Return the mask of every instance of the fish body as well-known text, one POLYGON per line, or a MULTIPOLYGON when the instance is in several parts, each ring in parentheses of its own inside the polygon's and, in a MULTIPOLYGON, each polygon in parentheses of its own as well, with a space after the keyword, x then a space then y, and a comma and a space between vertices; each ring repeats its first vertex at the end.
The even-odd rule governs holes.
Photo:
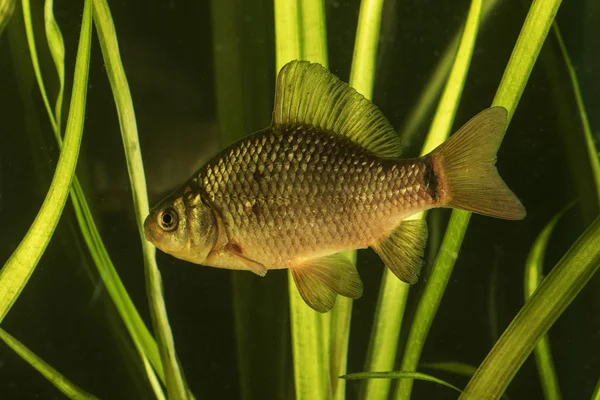
POLYGON ((355 298, 362 294, 362 283, 353 265, 340 255, 342 251, 371 247, 380 255, 384 262, 401 280, 412 283, 417 281, 427 234, 425 222, 421 220, 406 221, 410 215, 435 207, 455 207, 507 219, 524 218, 524 208, 499 177, 494 166, 495 156, 504 132, 506 109, 490 108, 474 118, 450 139, 428 155, 414 159, 398 159, 399 139, 387 121, 375 106, 317 64, 294 61, 283 68, 278 77, 273 125, 250 135, 220 152, 178 189, 154 208, 145 222, 146 237, 161 249, 177 257, 199 264, 221 268, 250 270, 263 277, 269 269, 291 268, 294 279, 302 297, 315 310, 325 312, 332 307, 337 294, 355 298))

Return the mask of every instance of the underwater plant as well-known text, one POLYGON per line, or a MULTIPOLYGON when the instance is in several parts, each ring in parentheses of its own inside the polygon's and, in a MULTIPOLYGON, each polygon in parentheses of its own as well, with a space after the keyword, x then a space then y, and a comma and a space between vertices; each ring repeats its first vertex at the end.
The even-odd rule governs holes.
POLYGON ((78 2, 0 1, 0 81, 5 123, 0 158, 0 214, 5 224, 0 250, 7 260, 0 271, 0 340, 0 398, 50 397, 56 392, 44 378, 69 398, 413 399, 430 398, 600 398, 595 337, 600 322, 591 310, 598 301, 595 272, 600 265, 600 172, 596 115, 585 111, 594 107, 599 92, 594 78, 599 59, 589 48, 598 43, 597 4, 584 0, 561 5, 561 1, 474 0, 443 4, 373 0, 330 2, 315 0, 215 0, 208 2, 116 2, 89 0, 78 2), (402 159, 430 153, 477 112, 494 105, 507 110, 507 132, 498 155, 498 170, 527 208, 528 218, 518 222, 491 221, 460 210, 432 210, 409 217, 427 221, 429 232, 419 283, 411 286, 399 280, 372 251, 344 252, 361 276, 365 290, 360 300, 338 296, 331 311, 320 314, 305 304, 289 272, 271 270, 265 279, 242 271, 225 271, 189 264, 155 250, 144 234, 143 222, 149 214, 148 197, 153 204, 183 182, 220 149, 271 123, 277 73, 291 60, 304 60, 321 64, 381 109, 404 143, 402 159))

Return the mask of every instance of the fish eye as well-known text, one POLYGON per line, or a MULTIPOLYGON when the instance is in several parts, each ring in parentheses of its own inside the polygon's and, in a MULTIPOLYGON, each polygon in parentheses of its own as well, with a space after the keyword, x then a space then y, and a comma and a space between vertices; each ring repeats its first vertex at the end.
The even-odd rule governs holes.
POLYGON ((177 214, 173 208, 167 208, 160 213, 158 217, 158 222, 161 228, 166 231, 171 231, 177 228, 178 220, 177 214))

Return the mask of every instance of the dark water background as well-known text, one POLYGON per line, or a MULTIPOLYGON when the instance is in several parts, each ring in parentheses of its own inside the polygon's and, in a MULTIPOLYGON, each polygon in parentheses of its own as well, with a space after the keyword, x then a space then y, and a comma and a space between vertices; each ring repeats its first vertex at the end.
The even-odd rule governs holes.
MULTIPOLYGON (((598 211, 581 207, 584 192, 577 191, 574 161, 585 155, 566 146, 568 136, 582 134, 568 78, 551 33, 530 79, 498 156, 498 170, 529 210, 525 221, 511 222, 473 216, 451 280, 422 355, 422 361, 463 361, 477 366, 523 304, 523 264, 533 240, 550 218, 571 200, 580 198, 579 206, 568 213, 552 238, 545 263, 550 269, 598 211)), ((109 1, 133 96, 152 204, 184 179, 223 145, 216 120, 214 48, 210 1, 150 1, 109 1)), ((82 241, 70 202, 54 237, 27 286, 1 326, 78 385, 102 399, 151 398, 145 376, 82 241)), ((197 266, 158 253, 172 330, 189 385, 199 399, 241 399, 231 287, 233 272, 197 266)), ((78 171, 110 255, 132 298, 148 322, 142 261, 116 113, 96 38, 93 46, 85 129, 78 171)), ((25 107, 19 92, 19 81, 32 72, 14 68, 6 32, 0 39, 0 260, 6 260, 22 238, 42 203, 58 154, 38 91, 30 95, 37 118, 25 107), (38 125, 41 139, 32 139, 28 125, 38 125)), ((386 0, 374 98, 395 127, 400 128, 446 46, 460 26, 468 9, 469 1, 386 0)), ((549 332, 563 396, 569 399, 589 398, 600 374, 600 320, 598 313, 600 278, 595 277, 549 332)), ((526 15, 528 1, 505 0, 480 32, 455 127, 490 104, 526 15)), ((598 138, 600 95, 600 4, 594 0, 564 2, 557 18, 578 74, 592 128, 598 138)), ((287 315, 276 318, 275 327, 257 324, 245 334, 261 355, 252 363, 255 398, 273 398, 292 391, 287 315), (270 361, 284 351, 288 368, 272 375, 270 361)), ((353 305, 348 371, 362 371, 383 265, 369 250, 359 252, 358 269, 365 283, 365 295, 353 305)), ((0 399, 62 399, 54 387, 4 345, 0 345, 0 399)), ((326 1, 330 70, 348 80, 359 1, 326 1)), ((244 18, 245 43, 251 42, 269 57, 246 65, 257 81, 274 82, 274 42, 272 1, 256 1, 239 9, 244 18)), ((265 288, 244 316, 250 323, 287 306, 285 271, 272 271, 266 279, 246 278, 265 288)), ((67 44, 67 81, 72 74, 82 9, 78 1, 55 1, 55 12, 67 44)), ((542 399, 535 362, 529 359, 506 392, 513 399, 542 399)), ((415 383, 414 399, 455 398, 454 392, 428 383, 415 383)), ((271 93, 263 108, 250 117, 243 129, 249 133, 270 123, 271 93)), ((419 136, 407 148, 405 156, 416 156, 428 127, 422 125, 419 136)), ((410 318, 423 284, 412 289, 406 316, 410 318)), ((440 373, 433 373, 463 387, 467 378, 440 373)), ((444 210, 431 215, 443 227, 450 213, 444 210)), ((356 398, 360 383, 348 383, 348 399, 356 398)), ((37 23, 41 22, 41 2, 34 2, 37 23)), ((37 49, 45 51, 40 31, 37 49)), ((28 57, 25 47, 12 51, 28 57)))

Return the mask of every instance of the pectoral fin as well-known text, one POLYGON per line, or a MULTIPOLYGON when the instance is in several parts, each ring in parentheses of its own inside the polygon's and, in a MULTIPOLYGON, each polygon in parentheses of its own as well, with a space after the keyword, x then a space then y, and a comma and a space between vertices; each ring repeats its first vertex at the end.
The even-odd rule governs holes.
POLYGON ((352 298, 358 298, 362 295, 363 289, 363 284, 353 264, 341 254, 335 254, 327 256, 303 261, 302 263, 292 265, 290 268, 296 285, 301 296, 308 305, 315 310, 322 313, 328 312, 333 307, 335 300, 337 294, 352 298))
POLYGON ((422 220, 408 220, 402 222, 388 237, 379 242, 375 243, 371 246, 380 257, 388 268, 402 281, 412 284, 416 283, 421 269, 422 259, 427 240, 427 228, 426 221, 422 220))
POLYGON ((262 277, 266 276, 267 269, 264 265, 260 263, 250 259, 244 256, 242 250, 239 245, 229 242, 224 246, 222 251, 224 251, 229 254, 233 258, 235 258, 235 261, 240 263, 247 267, 249 270, 262 277))

